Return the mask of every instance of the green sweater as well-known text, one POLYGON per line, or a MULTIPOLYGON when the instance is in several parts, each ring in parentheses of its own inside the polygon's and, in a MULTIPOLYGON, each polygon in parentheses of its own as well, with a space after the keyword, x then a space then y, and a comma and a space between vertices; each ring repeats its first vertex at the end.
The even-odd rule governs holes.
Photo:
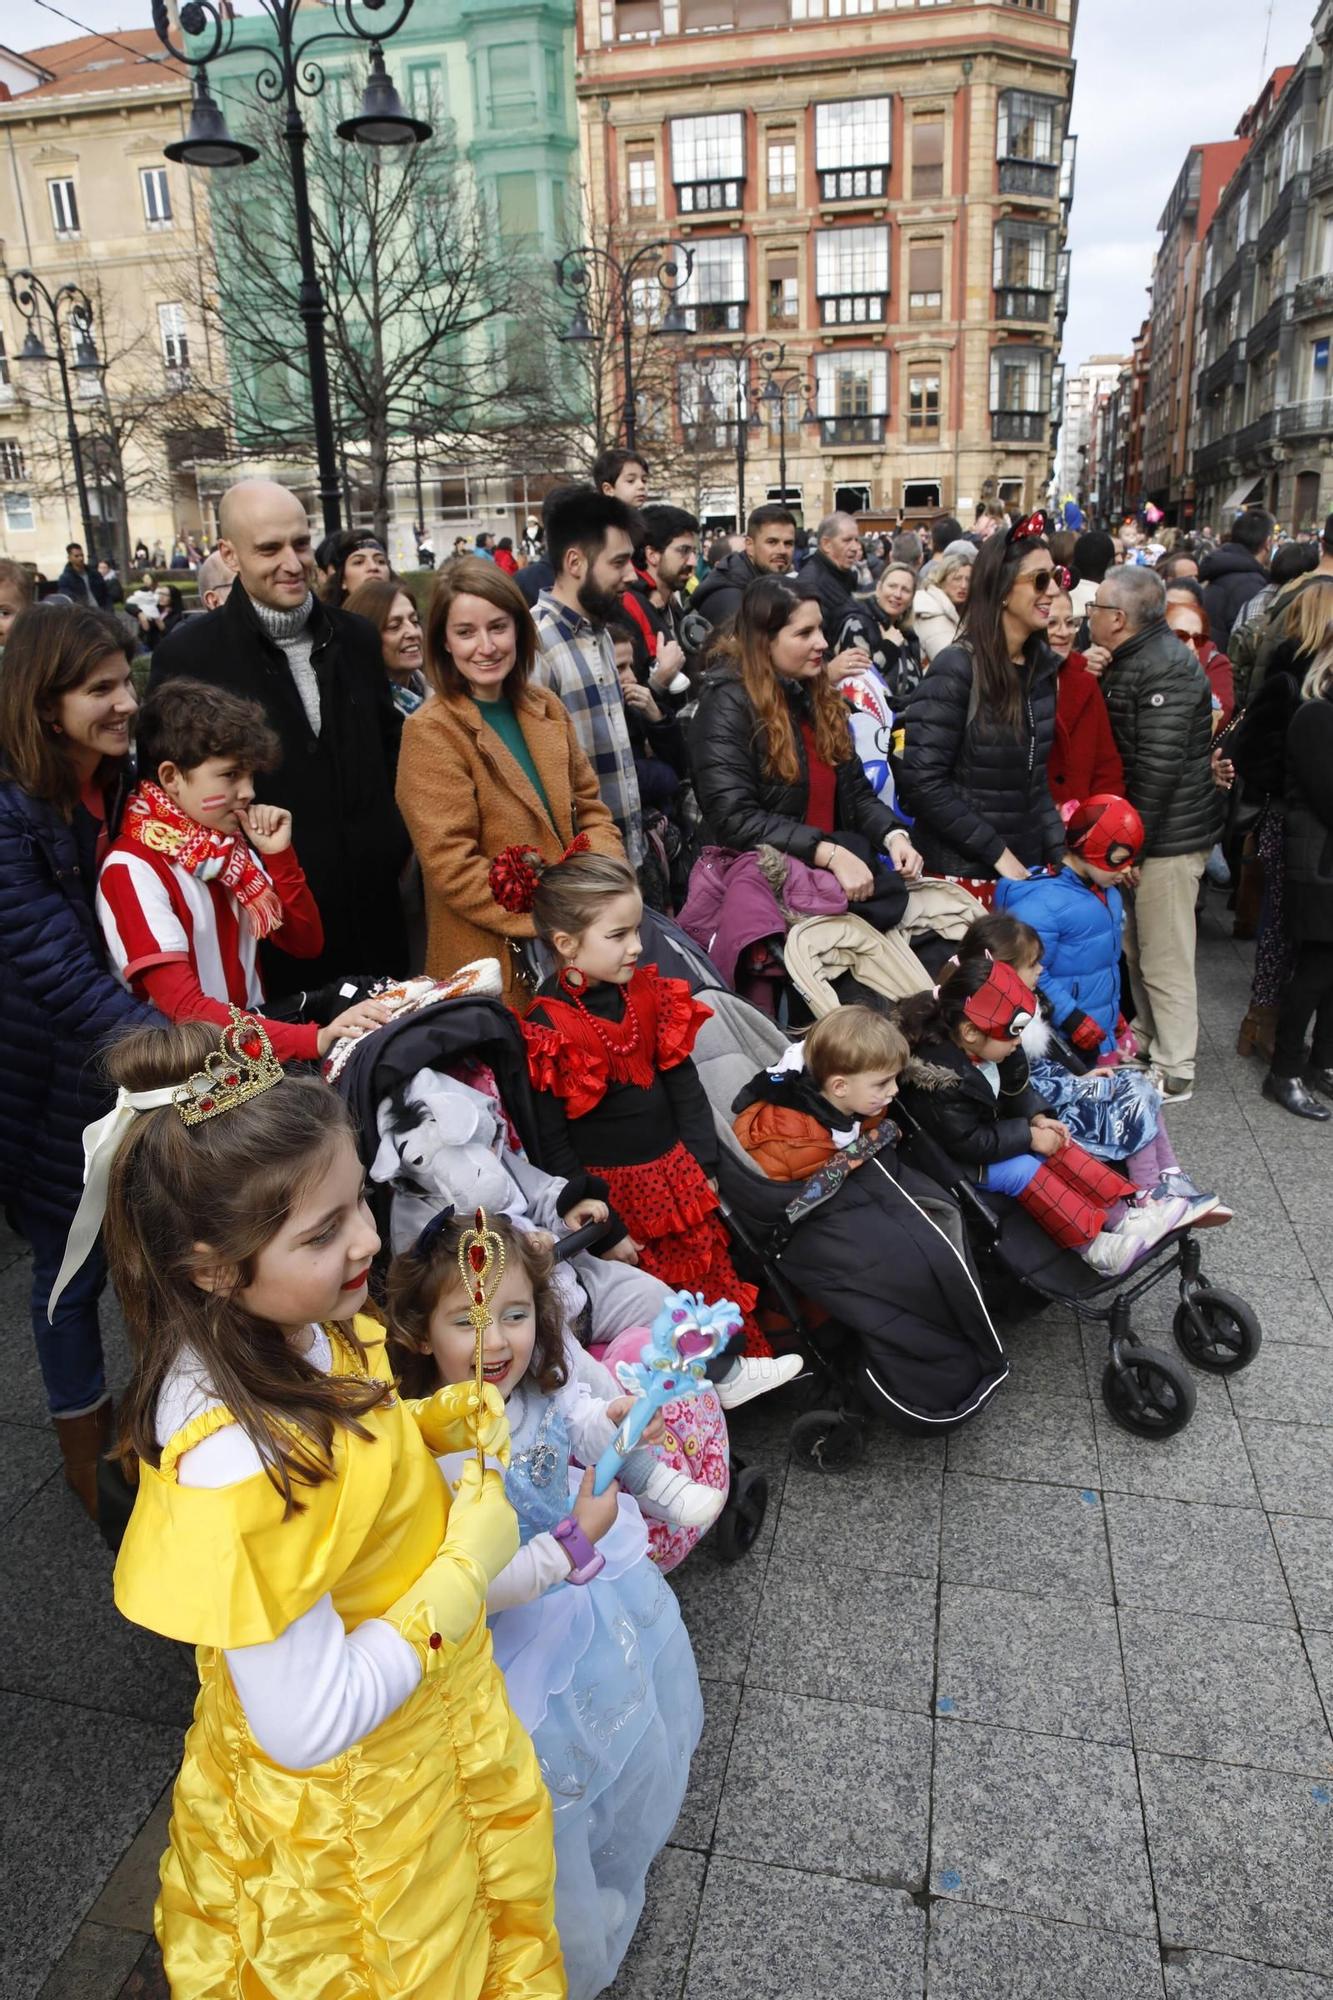
POLYGON ((510 700, 502 696, 494 700, 476 704, 485 723, 494 731, 526 776, 554 827, 554 820, 549 800, 522 731, 519 719, 510 700))

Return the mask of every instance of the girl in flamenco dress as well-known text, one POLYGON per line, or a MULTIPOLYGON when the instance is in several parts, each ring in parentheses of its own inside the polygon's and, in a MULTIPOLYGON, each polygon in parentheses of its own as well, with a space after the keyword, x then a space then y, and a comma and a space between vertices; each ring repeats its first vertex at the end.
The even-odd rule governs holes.
MULTIPOLYGON (((521 1547, 486 1591, 495 1654, 516 1713, 530 1733, 554 1809, 557 1923, 571 2000, 591 2000, 613 1981, 643 1910, 646 1874, 677 1819, 703 1722, 702 1696, 690 1643, 675 1599, 650 1559, 644 1521, 628 1489, 646 1495, 664 1472, 648 1451, 636 1448, 623 1461, 622 1477, 594 1495, 593 1471, 571 1472, 571 1454, 591 1469, 607 1448, 633 1399, 601 1400, 570 1371, 550 1253, 535 1237, 493 1213, 476 1232, 445 1210, 390 1267, 388 1314, 405 1384, 425 1395, 471 1379, 478 1319, 484 1319, 482 1361, 486 1390, 504 1397, 513 1449, 504 1485, 519 1522, 521 1547), (483 1251, 479 1285, 472 1282, 476 1246, 483 1251)), ((654 1442, 662 1430, 660 1416, 643 1435, 654 1442)))
MULTIPOLYGON (((729 1298, 742 1308, 746 1356, 769 1357, 772 1351, 752 1315, 758 1292, 736 1274, 716 1192, 718 1143, 708 1102, 689 1056, 708 1010, 685 985, 640 962, 642 902, 633 870, 623 860, 575 851, 547 867, 529 850, 509 849, 491 867, 491 890, 505 907, 531 911, 537 934, 560 962, 522 1023, 537 1105, 541 1165, 588 1195, 607 1200, 622 1231, 619 1250, 672 1288, 690 1288, 710 1304, 729 1298)), ((799 1372, 799 1358, 786 1355, 766 1388, 799 1372)))

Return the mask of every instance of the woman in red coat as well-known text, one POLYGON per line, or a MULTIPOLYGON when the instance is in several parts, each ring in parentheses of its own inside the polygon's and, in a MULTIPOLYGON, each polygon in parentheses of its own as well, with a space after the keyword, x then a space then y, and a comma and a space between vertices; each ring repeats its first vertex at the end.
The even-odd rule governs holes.
POLYGON ((1059 661, 1055 730, 1047 769, 1050 793, 1058 806, 1102 793, 1122 794, 1124 781, 1122 762, 1114 741, 1106 704, 1097 680, 1081 654, 1072 651, 1077 622, 1069 595, 1059 594, 1054 599, 1047 629, 1047 642, 1059 661))

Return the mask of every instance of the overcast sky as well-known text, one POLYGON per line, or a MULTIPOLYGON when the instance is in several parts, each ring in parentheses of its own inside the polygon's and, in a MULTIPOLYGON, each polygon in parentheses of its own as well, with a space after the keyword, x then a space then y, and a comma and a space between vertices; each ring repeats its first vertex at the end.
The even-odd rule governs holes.
POLYGON ((1074 52, 1078 64, 1071 125, 1078 138, 1076 182, 1070 232, 1071 300, 1064 338, 1064 359, 1072 368, 1094 353, 1127 352, 1144 314, 1156 226, 1190 144, 1233 138, 1235 125, 1273 68, 1294 62, 1307 42, 1316 0, 1230 0, 1228 0, 1081 0, 1074 52))
MULTIPOLYGON (((1190 144, 1233 137, 1235 125, 1271 68, 1295 61, 1307 40, 1316 0, 1081 0, 1075 52, 1078 66, 1072 124, 1079 139, 1075 198, 1071 226, 1071 304, 1065 331, 1064 360, 1074 366, 1095 352, 1125 352, 1144 314, 1156 224, 1190 144)), ((34 0, 4 0, 2 39, 18 50, 77 35, 78 29, 34 0)), ((62 0, 63 10, 96 31, 152 22, 149 0, 62 0)))

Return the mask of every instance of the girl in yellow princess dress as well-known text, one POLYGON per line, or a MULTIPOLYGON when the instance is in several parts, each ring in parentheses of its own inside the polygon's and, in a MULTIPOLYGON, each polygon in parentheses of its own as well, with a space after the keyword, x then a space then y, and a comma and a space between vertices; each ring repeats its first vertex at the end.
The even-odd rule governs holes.
POLYGON ((378 1324, 358 1315, 378 1239, 362 1199, 362 1173, 343 1102, 324 1084, 283 1076, 259 1024, 238 1015, 224 1032, 195 1023, 136 1032, 110 1058, 118 1107, 86 1135, 87 1187, 68 1256, 79 1261, 105 1201, 105 1242, 135 1351, 123 1438, 140 1456, 140 1487, 115 1574, 116 1603, 134 1623, 197 1646, 200 1691, 176 1789, 155 1925, 177 2000, 320 2000, 367 1995, 459 2000, 541 2000, 567 1991, 554 1923, 551 1811, 529 1740, 511 1713, 486 1630, 486 1587, 516 1554, 519 1532, 498 1470, 481 1468, 480 1455, 508 1463, 508 1431, 497 1391, 465 1383, 416 1404, 397 1397, 378 1324), (452 1500, 434 1455, 475 1447, 462 1485, 452 1500))

